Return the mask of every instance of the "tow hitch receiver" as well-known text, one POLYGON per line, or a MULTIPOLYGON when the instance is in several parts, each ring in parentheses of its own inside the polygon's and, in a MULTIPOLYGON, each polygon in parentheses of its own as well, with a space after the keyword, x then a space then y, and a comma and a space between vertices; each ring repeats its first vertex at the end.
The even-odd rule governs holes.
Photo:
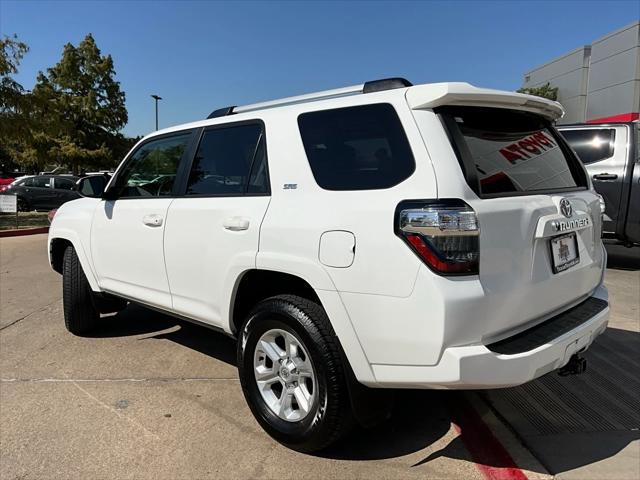
POLYGON ((560 376, 576 375, 581 374, 585 372, 587 368, 587 363, 586 359, 582 357, 578 354, 573 354, 568 363, 557 371, 560 376))

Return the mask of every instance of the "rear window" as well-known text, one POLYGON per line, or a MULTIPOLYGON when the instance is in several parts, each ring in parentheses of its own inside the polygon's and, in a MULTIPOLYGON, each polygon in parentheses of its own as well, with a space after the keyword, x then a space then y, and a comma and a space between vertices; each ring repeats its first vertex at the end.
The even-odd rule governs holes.
POLYGON ((204 131, 194 160, 187 187, 186 195, 230 195, 248 193, 268 193, 268 179, 266 169, 266 153, 264 147, 263 130, 260 124, 248 124, 221 128, 216 128, 204 131))
POLYGON ((415 164, 411 149, 400 121, 393 107, 388 104, 375 104, 305 113, 299 116, 298 123, 306 154, 316 181, 320 187, 329 190, 361 190, 389 188, 407 179, 414 172, 415 164))
POLYGON ((58 178, 56 178, 54 182, 55 188, 58 189, 71 190, 73 189, 75 185, 75 181, 70 179, 58 178))
POLYGON ((615 129, 610 128, 606 129, 591 129, 569 130, 561 130, 560 132, 574 150, 580 159, 584 164, 588 164, 596 162, 612 157, 614 153, 615 135, 615 129))
POLYGON ((500 195, 521 194, 572 189, 586 185, 583 171, 568 148, 561 141, 558 134, 550 128, 547 122, 540 116, 526 112, 494 108, 468 107, 444 107, 439 110, 446 124, 470 186, 481 195, 500 195))

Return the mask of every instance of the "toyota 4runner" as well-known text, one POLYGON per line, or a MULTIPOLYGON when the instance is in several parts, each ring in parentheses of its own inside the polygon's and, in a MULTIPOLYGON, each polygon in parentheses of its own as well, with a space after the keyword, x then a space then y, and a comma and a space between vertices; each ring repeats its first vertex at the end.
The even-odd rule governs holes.
POLYGON ((54 217, 48 238, 51 268, 63 275, 64 318, 68 331, 81 335, 109 320, 99 314, 118 311, 132 301, 224 332, 237 339, 237 362, 242 390, 255 418, 269 434, 289 447, 303 451, 320 450, 341 437, 352 423, 371 424, 387 412, 392 388, 482 389, 518 385, 557 369, 576 372, 584 365, 579 356, 607 326, 609 307, 603 276, 607 256, 601 242, 602 203, 580 161, 551 124, 564 113, 559 103, 527 95, 477 88, 465 83, 444 83, 413 86, 405 79, 385 79, 361 85, 258 104, 215 110, 208 119, 155 132, 142 139, 123 161, 112 178, 88 177, 79 181, 78 190, 86 197, 64 204, 54 217))

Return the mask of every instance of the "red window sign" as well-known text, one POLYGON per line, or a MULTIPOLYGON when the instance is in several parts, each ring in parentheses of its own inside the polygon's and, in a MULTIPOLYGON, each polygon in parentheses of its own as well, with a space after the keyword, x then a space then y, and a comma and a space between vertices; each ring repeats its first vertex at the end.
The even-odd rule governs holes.
POLYGON ((514 164, 519 161, 523 161, 541 154, 545 151, 554 148, 556 144, 553 139, 549 138, 544 132, 540 131, 532 135, 499 150, 502 155, 511 163, 514 164))

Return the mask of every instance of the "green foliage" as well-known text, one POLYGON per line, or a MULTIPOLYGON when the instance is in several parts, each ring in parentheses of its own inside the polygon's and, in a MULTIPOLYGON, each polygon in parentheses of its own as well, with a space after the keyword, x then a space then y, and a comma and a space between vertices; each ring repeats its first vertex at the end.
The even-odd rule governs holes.
POLYGON ((552 87, 548 81, 547 83, 539 87, 525 88, 521 88, 517 90, 518 93, 522 93, 542 97, 550 100, 557 101, 558 95, 558 87, 552 87))
POLYGON ((13 37, 5 36, 0 40, 0 135, 4 138, 8 138, 25 127, 25 111, 26 103, 24 97, 24 88, 16 81, 11 76, 16 74, 21 60, 28 51, 28 46, 22 42, 19 41, 15 35, 13 37))
POLYGON ((44 73, 40 71, 32 92, 27 92, 10 77, 18 71, 20 61, 29 48, 15 37, 3 37, 0 52, 0 132, 5 140, 0 148, 0 158, 9 156, 24 168, 40 170, 46 165, 63 165, 78 173, 83 170, 109 168, 114 167, 136 140, 128 139, 118 132, 126 125, 128 119, 125 104, 125 95, 116 79, 112 56, 102 55, 92 35, 88 34, 77 46, 70 44, 65 45, 59 62, 44 73))

